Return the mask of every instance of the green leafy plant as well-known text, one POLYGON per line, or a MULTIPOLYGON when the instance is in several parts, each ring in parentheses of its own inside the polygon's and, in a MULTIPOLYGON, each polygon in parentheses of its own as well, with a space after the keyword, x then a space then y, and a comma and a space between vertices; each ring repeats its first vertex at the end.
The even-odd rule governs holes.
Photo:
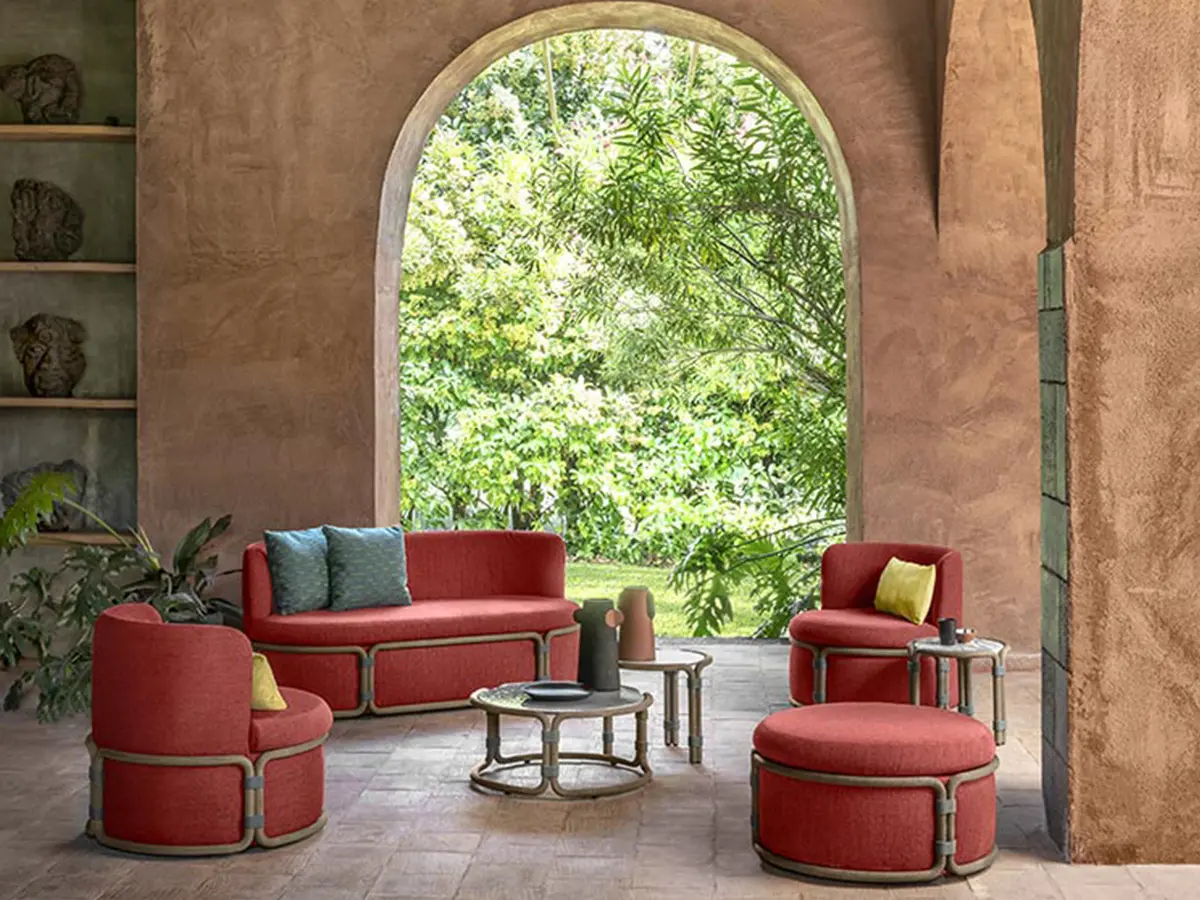
POLYGON ((13 577, 7 599, 0 603, 0 666, 11 668, 31 662, 12 682, 4 700, 4 710, 17 710, 32 687, 38 693, 37 719, 46 723, 87 710, 90 704, 92 640, 95 621, 104 610, 124 602, 151 603, 168 622, 216 623, 234 617, 239 609, 227 600, 207 596, 217 575, 218 556, 206 552, 229 527, 231 516, 205 520, 189 531, 176 548, 169 565, 165 565, 141 527, 123 535, 90 510, 69 499, 74 484, 68 475, 65 482, 39 476, 26 488, 0 519, 0 547, 9 553, 26 542, 41 521, 48 519, 56 502, 76 508, 118 541, 113 547, 71 545, 55 568, 33 567, 13 577))
POLYGON ((791 617, 801 610, 815 608, 819 602, 821 549, 844 536, 844 520, 828 519, 781 530, 764 536, 749 537, 724 527, 712 527, 695 540, 673 570, 669 580, 671 587, 683 592, 688 625, 697 636, 716 635, 734 616, 731 597, 735 591, 745 590, 750 596, 761 622, 754 637, 777 637, 783 634, 791 617))

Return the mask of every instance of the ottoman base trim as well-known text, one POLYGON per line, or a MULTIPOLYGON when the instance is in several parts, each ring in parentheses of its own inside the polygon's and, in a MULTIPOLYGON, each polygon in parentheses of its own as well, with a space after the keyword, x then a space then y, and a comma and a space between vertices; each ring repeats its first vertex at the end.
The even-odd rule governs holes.
POLYGON ((933 881, 947 873, 959 876, 971 875, 992 865, 998 851, 994 843, 988 853, 978 859, 960 864, 956 862, 956 796, 959 785, 991 776, 998 769, 999 761, 996 756, 986 765, 946 777, 944 785, 941 778, 932 776, 869 776, 826 773, 785 766, 765 758, 756 751, 751 754, 752 815, 751 819, 752 845, 766 866, 787 873, 860 883, 900 883, 933 881), (762 769, 792 779, 841 786, 871 788, 927 788, 933 793, 935 824, 933 853, 934 865, 928 869, 897 871, 844 869, 803 862, 782 857, 763 847, 760 840, 759 803, 759 773, 762 769))

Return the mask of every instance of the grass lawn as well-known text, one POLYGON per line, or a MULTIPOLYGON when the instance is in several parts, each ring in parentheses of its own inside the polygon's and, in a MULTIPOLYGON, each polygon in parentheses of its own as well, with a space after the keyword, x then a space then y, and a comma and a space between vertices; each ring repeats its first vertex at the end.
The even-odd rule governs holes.
MULTIPOLYGON (((567 566, 567 596, 576 601, 592 598, 609 598, 615 602, 625 586, 646 586, 653 592, 656 610, 654 625, 656 635, 668 637, 686 637, 690 635, 683 607, 682 597, 667 586, 670 569, 605 563, 569 562, 567 566)), ((757 624, 752 606, 747 599, 734 596, 734 618, 722 633, 722 637, 751 636, 757 624)))

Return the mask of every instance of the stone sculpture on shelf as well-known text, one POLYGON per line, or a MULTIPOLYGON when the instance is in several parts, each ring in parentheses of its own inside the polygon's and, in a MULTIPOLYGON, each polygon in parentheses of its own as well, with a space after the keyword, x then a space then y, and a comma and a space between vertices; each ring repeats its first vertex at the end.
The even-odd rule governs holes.
POLYGON ((83 90, 82 81, 78 68, 70 59, 56 54, 48 54, 36 58, 24 64, 0 66, 0 92, 19 103, 25 124, 76 124, 79 120, 83 90))
POLYGON ((11 197, 15 254, 20 261, 65 261, 82 247, 84 215, 82 208, 69 194, 53 183, 31 179, 18 179, 14 184, 11 197))
POLYGON ((616 691, 620 689, 620 675, 618 663, 618 644, 616 627, 622 622, 622 614, 614 608, 611 599, 590 599, 584 601, 582 607, 574 612, 574 619, 581 624, 580 634, 578 679, 584 686, 598 692, 616 691))
POLYGON ((87 337, 86 328, 76 320, 48 314, 37 314, 10 331, 13 350, 23 371, 25 385, 31 397, 62 398, 70 397, 85 372, 87 364, 83 344, 87 337))
POLYGON ((653 661, 655 657, 655 640, 653 622, 655 611, 653 594, 647 587, 633 586, 624 588, 619 598, 618 607, 623 616, 619 634, 619 652, 621 660, 640 661, 653 661))
MULTIPOLYGON (((71 475, 75 482, 75 490, 65 496, 77 503, 82 503, 88 486, 89 475, 85 467, 72 458, 59 463, 41 463, 22 470, 11 472, 0 479, 0 513, 7 509, 20 495, 34 477, 48 471, 53 471, 71 475)), ((59 502, 54 505, 51 517, 42 523, 39 530, 48 532, 85 531, 87 520, 83 513, 69 505, 59 502)))

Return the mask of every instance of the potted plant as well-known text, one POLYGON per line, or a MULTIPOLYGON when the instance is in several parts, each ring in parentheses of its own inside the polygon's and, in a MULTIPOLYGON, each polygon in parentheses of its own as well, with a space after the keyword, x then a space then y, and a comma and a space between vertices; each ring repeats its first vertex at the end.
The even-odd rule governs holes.
POLYGON ((34 567, 13 576, 6 599, 0 602, 0 666, 10 669, 26 661, 32 663, 12 683, 4 699, 5 710, 17 709, 32 686, 38 690, 37 718, 45 723, 86 710, 90 705, 92 635, 95 621, 104 610, 120 603, 143 602, 155 606, 166 621, 200 623, 240 623, 240 608, 225 600, 208 596, 217 574, 218 557, 206 551, 229 527, 231 516, 204 520, 188 532, 176 548, 169 565, 165 565, 141 527, 123 535, 90 510, 73 501, 74 481, 69 475, 51 472, 36 476, 0 517, 0 556, 9 555, 35 535, 40 522, 50 519, 56 504, 64 504, 80 511, 117 540, 113 546, 70 545, 55 568, 34 567))

